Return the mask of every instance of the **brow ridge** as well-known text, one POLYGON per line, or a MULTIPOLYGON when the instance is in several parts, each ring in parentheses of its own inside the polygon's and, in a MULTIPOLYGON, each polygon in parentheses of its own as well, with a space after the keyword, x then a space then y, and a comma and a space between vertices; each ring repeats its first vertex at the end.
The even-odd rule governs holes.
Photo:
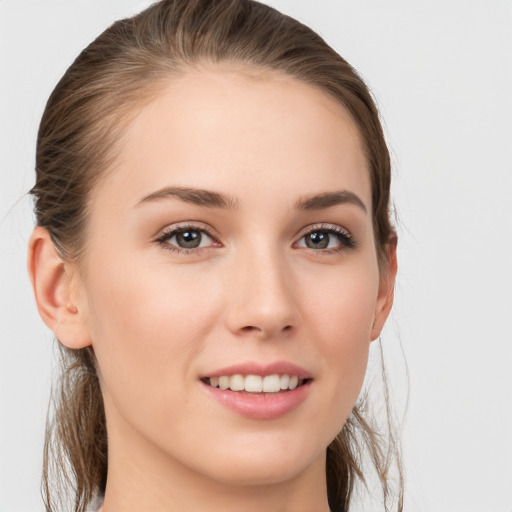
POLYGON ((343 204, 353 204, 361 208, 367 214, 367 209, 364 203, 359 196, 352 192, 347 190, 339 190, 341 191, 326 192, 300 198, 295 205, 296 209, 304 211, 319 210, 328 208, 343 204))
POLYGON ((207 190, 188 187, 171 186, 165 187, 144 197, 138 204, 169 198, 176 197, 182 201, 196 205, 210 208, 231 209, 237 209, 239 203, 236 199, 220 193, 207 190))
MULTIPOLYGON (((144 197, 138 204, 169 198, 176 197, 185 202, 204 207, 235 210, 239 205, 238 199, 229 196, 221 193, 207 190, 189 187, 169 186, 158 190, 144 197)), ((338 205, 347 204, 353 204, 357 206, 367 213, 367 209, 363 201, 353 192, 346 190, 328 191, 299 198, 294 205, 296 209, 302 211, 312 211, 330 208, 338 205)))

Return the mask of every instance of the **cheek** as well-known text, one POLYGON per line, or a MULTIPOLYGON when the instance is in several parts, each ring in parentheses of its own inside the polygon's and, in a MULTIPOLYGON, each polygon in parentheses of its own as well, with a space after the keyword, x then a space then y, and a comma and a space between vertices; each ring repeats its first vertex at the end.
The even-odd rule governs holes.
POLYGON ((342 408, 348 415, 360 391, 366 369, 370 340, 370 334, 374 318, 378 288, 378 272, 375 265, 360 265, 341 270, 327 279, 322 280, 323 290, 309 286, 310 290, 314 289, 316 293, 307 295, 308 301, 304 304, 314 331, 312 338, 317 346, 321 368, 320 374, 325 376, 331 391, 337 399, 342 402, 342 408))
POLYGON ((191 370, 194 359, 201 350, 217 314, 215 310, 215 289, 204 285, 200 279, 191 279, 184 270, 171 272, 169 267, 162 265, 152 267, 147 264, 138 266, 120 259, 114 265, 93 274, 88 282, 89 301, 92 309, 90 328, 93 345, 99 364, 103 384, 114 399, 132 401, 143 407, 150 406, 155 390, 164 398, 172 401, 172 395, 192 379, 191 370))
POLYGON ((377 265, 373 260, 367 262, 361 258, 361 260, 339 268, 330 268, 316 274, 311 273, 302 279, 303 287, 301 294, 307 302, 303 303, 303 311, 305 318, 314 322, 325 334, 325 339, 329 341, 333 350, 341 349, 343 345, 359 345, 362 339, 369 341, 371 328, 374 317, 378 292, 379 280, 377 265))
POLYGON ((108 267, 102 274, 97 273, 90 279, 88 288, 92 314, 91 328, 97 339, 108 338, 114 343, 117 337, 116 330, 126 336, 123 346, 130 340, 141 346, 147 346, 153 344, 162 344, 162 348, 172 349, 172 339, 193 338, 200 332, 210 316, 208 310, 215 295, 215 289, 198 276, 194 277, 179 268, 175 269, 162 264, 151 267, 145 262, 139 266, 119 261, 117 265, 108 267))

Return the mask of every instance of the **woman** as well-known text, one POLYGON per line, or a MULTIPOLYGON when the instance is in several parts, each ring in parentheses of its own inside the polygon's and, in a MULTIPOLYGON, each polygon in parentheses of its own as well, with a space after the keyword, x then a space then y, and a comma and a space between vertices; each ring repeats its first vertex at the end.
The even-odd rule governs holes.
POLYGON ((71 482, 75 511, 84 511, 95 496, 101 498, 103 512, 198 510, 282 510, 305 511, 349 510, 355 478, 365 478, 359 445, 366 443, 388 501, 390 453, 379 443, 379 434, 356 404, 364 376, 370 343, 377 339, 391 309, 396 268, 396 236, 389 220, 390 162, 378 115, 366 86, 353 69, 308 28, 260 3, 244 0, 170 0, 157 3, 139 15, 115 24, 84 50, 63 77, 49 99, 39 130, 34 193, 37 224, 29 245, 29 270, 39 311, 62 345, 63 374, 53 422, 48 428, 44 482, 47 510, 56 510, 60 497, 54 490, 53 463, 71 482))

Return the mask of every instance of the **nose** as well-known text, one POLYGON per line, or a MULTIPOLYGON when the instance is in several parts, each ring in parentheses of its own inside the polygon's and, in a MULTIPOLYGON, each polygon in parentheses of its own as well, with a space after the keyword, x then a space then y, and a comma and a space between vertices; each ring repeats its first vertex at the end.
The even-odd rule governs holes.
POLYGON ((290 333, 298 327, 299 315, 294 288, 294 282, 293 277, 284 257, 274 253, 259 251, 250 255, 239 256, 237 264, 230 271, 231 280, 230 293, 231 297, 226 315, 228 329, 238 336, 252 336, 262 339, 267 339, 282 336, 290 333))

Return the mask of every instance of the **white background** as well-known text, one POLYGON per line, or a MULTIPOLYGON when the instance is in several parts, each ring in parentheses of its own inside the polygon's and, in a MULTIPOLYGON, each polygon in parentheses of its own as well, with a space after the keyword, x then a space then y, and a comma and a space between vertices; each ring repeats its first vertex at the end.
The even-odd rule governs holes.
MULTIPOLYGON (((508 0, 317 0, 274 0, 267 2, 313 27, 360 71, 373 90, 383 115, 394 161, 394 196, 399 216, 400 266, 394 315, 382 339, 400 415, 405 401, 405 366, 399 349, 402 342, 410 376, 410 395, 403 435, 407 478, 406 512, 512 512, 512 267, 511 263, 512 241, 512 2, 508 0)), ((0 0, 0 512, 37 512, 43 510, 38 494, 44 421, 51 379, 52 337, 37 316, 25 270, 26 242, 33 222, 30 200, 24 196, 32 185, 36 130, 45 102, 52 89, 78 52, 114 20, 134 13, 150 3, 142 0, 0 0)), ((383 510, 367 502, 353 510, 383 510)))

